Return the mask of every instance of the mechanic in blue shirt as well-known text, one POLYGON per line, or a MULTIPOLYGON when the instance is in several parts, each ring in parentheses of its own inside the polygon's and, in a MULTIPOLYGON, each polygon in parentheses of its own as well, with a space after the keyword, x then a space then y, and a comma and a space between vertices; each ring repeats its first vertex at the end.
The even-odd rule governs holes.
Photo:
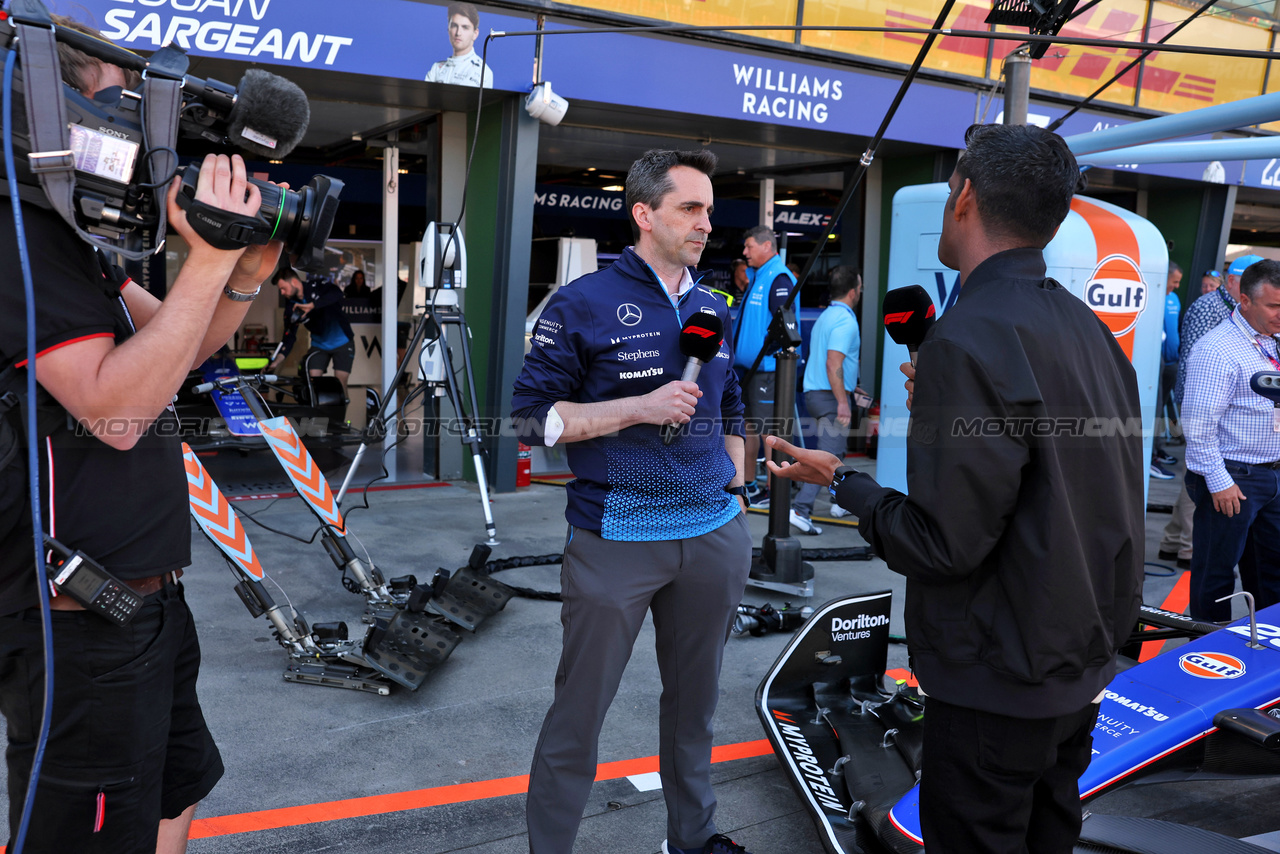
POLYGON ((1162 348, 1162 362, 1167 365, 1171 363, 1176 366, 1179 350, 1179 323, 1181 312, 1181 302, 1177 294, 1183 275, 1182 269, 1176 262, 1170 261, 1168 270, 1162 348))
POLYGON ((268 368, 273 371, 285 360, 295 344, 298 324, 305 325, 311 337, 311 345, 302 363, 312 377, 322 376, 332 360, 335 377, 339 379, 345 392, 355 356, 354 333, 343 311, 343 291, 330 279, 323 276, 309 276, 304 283, 293 269, 286 269, 277 274, 275 281, 286 301, 287 324, 281 351, 268 368), (298 320, 290 319, 297 314, 298 320))
POLYGON ((1257 584, 1256 596, 1259 609, 1280 602, 1280 408, 1250 389, 1250 378, 1259 371, 1280 371, 1280 262, 1265 260, 1250 265, 1241 276, 1238 307, 1228 318, 1202 337, 1189 357, 1182 415, 1187 444, 1187 488, 1195 504, 1191 569, 1190 615, 1197 620, 1224 621, 1231 619, 1231 603, 1216 601, 1234 591, 1233 569, 1241 560, 1251 537, 1257 584))
MULTIPOLYGON (((852 421, 852 400, 858 380, 861 342, 858 319, 854 309, 862 294, 862 280, 856 268, 845 265, 831 270, 829 287, 831 302, 814 324, 810 337, 809 356, 803 376, 806 409, 815 422, 817 448, 843 458, 847 449, 848 434, 852 421)), ((811 517, 819 486, 805 482, 801 487, 791 510, 794 524, 803 529, 803 525, 793 519, 798 514, 807 522, 811 517)), ((842 516, 848 513, 832 503, 832 515, 842 516)))
POLYGON ((559 289, 536 321, 530 352, 514 387, 512 420, 525 443, 564 444, 575 479, 567 485, 569 534, 561 567, 563 646, 553 701, 539 737, 528 786, 527 819, 531 854, 569 854, 596 774, 599 732, 647 612, 652 612, 663 688, 660 703, 660 773, 668 817, 664 854, 748 854, 717 830, 714 823, 716 801, 710 782, 712 728, 723 650, 751 565, 751 540, 743 510, 742 406, 727 339, 693 382, 679 380, 686 362, 678 344, 684 320, 697 313, 714 314, 728 330, 728 306, 693 275, 711 230, 713 154, 705 150, 688 152, 653 150, 634 162, 625 182, 635 243, 613 264, 559 289), (682 424, 671 445, 661 441, 660 426, 682 424))
POLYGON ((734 363, 742 388, 742 395, 746 410, 745 446, 748 487, 753 502, 765 497, 764 487, 755 484, 757 459, 762 426, 773 419, 776 360, 771 356, 763 358, 754 376, 746 378, 764 343, 775 312, 785 305, 797 281, 777 251, 774 233, 768 226, 760 225, 745 232, 743 253, 748 265, 748 284, 734 328, 734 363))
MULTIPOLYGON (((1173 406, 1170 396, 1176 380, 1178 356, 1178 330, 1181 311, 1181 304, 1177 291, 1183 277, 1182 268, 1170 259, 1168 267, 1162 345, 1162 360, 1157 399, 1157 417, 1172 418, 1173 406)), ((1153 452, 1150 469, 1152 477, 1166 480, 1171 479, 1175 476, 1161 467, 1174 464, 1178 461, 1153 441, 1153 452)))

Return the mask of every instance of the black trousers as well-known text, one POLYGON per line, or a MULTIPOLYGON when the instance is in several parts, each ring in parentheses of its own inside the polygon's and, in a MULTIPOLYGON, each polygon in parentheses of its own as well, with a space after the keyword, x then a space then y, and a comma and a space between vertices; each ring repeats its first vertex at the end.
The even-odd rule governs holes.
POLYGON ((920 799, 921 824, 927 854, 1070 854, 1079 834, 1082 818, 1077 781, 1091 759, 1092 732, 1099 708, 1094 703, 1073 714, 1047 719, 1023 719, 963 708, 929 697, 926 704, 920 799))

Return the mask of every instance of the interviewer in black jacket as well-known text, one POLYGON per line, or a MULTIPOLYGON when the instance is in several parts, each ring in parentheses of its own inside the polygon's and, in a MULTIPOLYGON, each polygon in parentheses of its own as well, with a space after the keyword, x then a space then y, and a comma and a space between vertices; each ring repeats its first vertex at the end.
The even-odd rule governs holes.
POLYGON ((914 671, 927 695, 921 788, 921 825, 929 854, 994 852, 1069 853, 1082 825, 1077 779, 1089 762, 1098 699, 1115 672, 1115 655, 1135 623, 1141 598, 1144 542, 1142 437, 1124 426, 1141 423, 1135 371, 1108 329, 1081 300, 1047 277, 1042 250, 1066 216, 1080 173, 1062 138, 1036 127, 994 125, 969 128, 966 151, 951 177, 938 254, 944 264, 960 271, 961 295, 920 345, 916 371, 904 364, 913 419, 907 445, 909 496, 880 486, 868 476, 844 470, 832 455, 795 448, 772 436, 767 443, 798 458, 795 464, 769 467, 784 477, 836 485, 836 501, 859 517, 863 535, 891 569, 907 577, 906 630, 914 671))

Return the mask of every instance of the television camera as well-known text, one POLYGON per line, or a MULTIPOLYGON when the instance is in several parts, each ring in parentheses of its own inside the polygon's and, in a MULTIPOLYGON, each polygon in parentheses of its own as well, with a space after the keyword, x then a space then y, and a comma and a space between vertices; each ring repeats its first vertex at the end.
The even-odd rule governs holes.
MULTIPOLYGON (((334 222, 343 182, 320 174, 299 192, 250 178, 261 192, 261 209, 253 216, 234 215, 194 200, 198 166, 178 166, 178 136, 240 149, 259 158, 282 159, 301 141, 311 117, 306 95, 296 84, 257 68, 247 71, 237 86, 187 75, 189 60, 183 50, 170 44, 145 58, 88 33, 55 23, 41 0, 10 0, 7 14, 0 11, 0 59, 17 50, 19 59, 13 77, 15 113, 7 133, 13 136, 18 193, 22 200, 56 210, 88 243, 135 261, 150 256, 164 243, 167 188, 174 175, 183 175, 178 200, 195 232, 216 248, 229 249, 281 239, 300 270, 323 269, 323 247, 334 222), (57 48, 59 43, 141 76, 135 88, 113 86, 88 97, 61 81, 57 48)), ((0 193, 9 194, 1 181, 0 193)))

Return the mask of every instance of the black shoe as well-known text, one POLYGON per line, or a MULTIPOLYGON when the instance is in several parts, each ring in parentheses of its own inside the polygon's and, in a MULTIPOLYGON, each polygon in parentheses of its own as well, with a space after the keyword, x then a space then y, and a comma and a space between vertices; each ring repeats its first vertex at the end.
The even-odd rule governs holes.
POLYGON ((721 834, 717 834, 708 839, 702 848, 677 848, 664 840, 662 847, 662 854, 749 854, 746 848, 735 843, 727 837, 721 834))
POLYGON ((1154 449, 1152 457, 1153 461, 1162 465, 1177 465, 1178 459, 1161 449, 1154 449))
POLYGON ((1176 560, 1178 556, 1177 550, 1168 550, 1162 549, 1158 551, 1158 559, 1163 560, 1176 560))
POLYGON ((1176 564, 1177 568, 1185 570, 1189 570, 1190 568, 1191 562, 1190 558, 1176 558, 1176 564))

